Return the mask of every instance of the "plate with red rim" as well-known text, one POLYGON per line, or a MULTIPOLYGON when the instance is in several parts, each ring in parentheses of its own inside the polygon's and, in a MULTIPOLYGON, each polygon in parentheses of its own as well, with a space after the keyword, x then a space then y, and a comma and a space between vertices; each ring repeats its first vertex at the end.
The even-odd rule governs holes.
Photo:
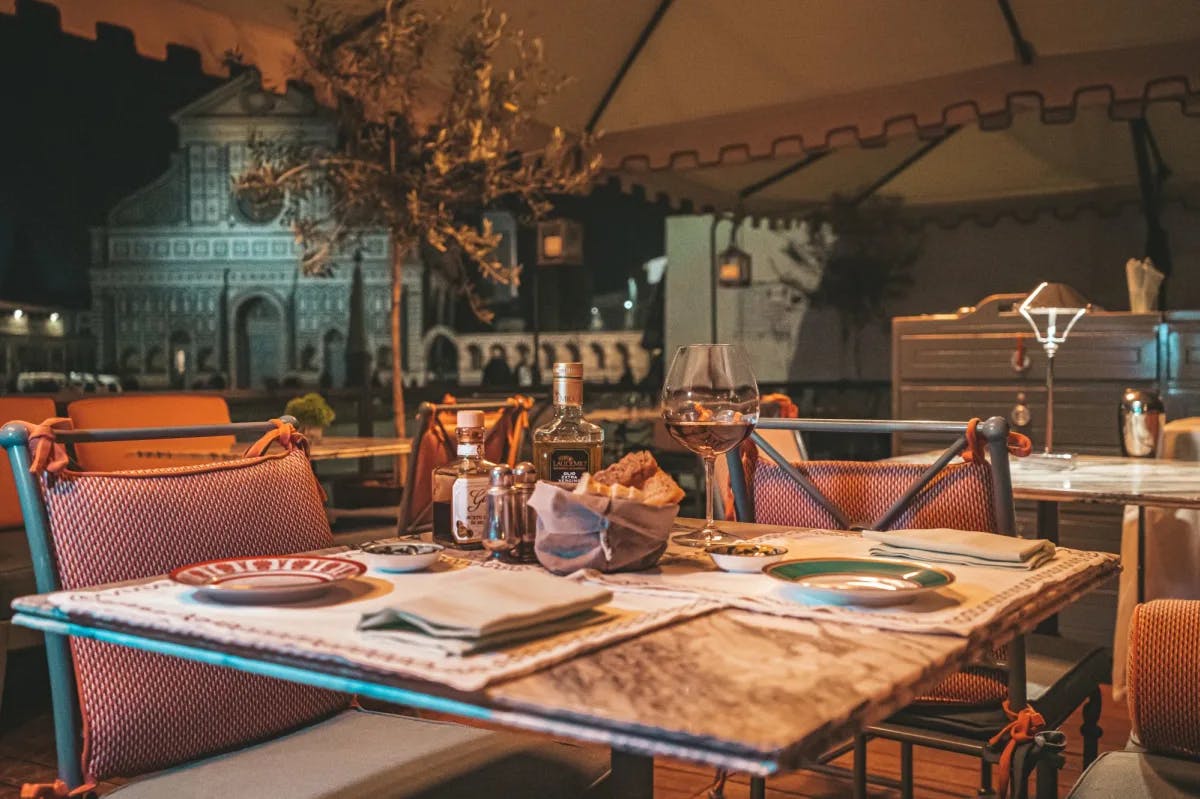
POLYGON ((192 564, 175 569, 168 576, 176 582, 194 588, 203 596, 223 602, 239 604, 271 604, 303 601, 319 596, 338 584, 363 574, 367 567, 360 562, 342 558, 294 555, 219 559, 192 564))

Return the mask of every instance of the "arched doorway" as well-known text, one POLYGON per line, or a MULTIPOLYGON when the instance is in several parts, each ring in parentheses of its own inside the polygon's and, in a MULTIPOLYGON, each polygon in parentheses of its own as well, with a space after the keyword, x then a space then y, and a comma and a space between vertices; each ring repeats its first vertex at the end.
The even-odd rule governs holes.
POLYGON ((346 348, 345 337, 338 329, 331 329, 324 335, 322 352, 323 364, 321 379, 321 384, 336 388, 344 387, 346 383, 346 348))
POLYGON ((458 348, 452 339, 447 335, 439 334, 432 338, 429 343, 426 358, 427 370, 432 382, 439 382, 456 383, 458 379, 458 348))
POLYGON ((237 386, 243 388, 264 388, 268 382, 278 381, 283 370, 284 353, 282 347, 283 319, 279 307, 264 296, 255 296, 241 303, 237 310, 235 328, 237 372, 237 386))
POLYGON ((186 388, 189 383, 189 377, 193 370, 191 336, 187 331, 175 331, 169 337, 169 365, 170 387, 177 389, 186 388))

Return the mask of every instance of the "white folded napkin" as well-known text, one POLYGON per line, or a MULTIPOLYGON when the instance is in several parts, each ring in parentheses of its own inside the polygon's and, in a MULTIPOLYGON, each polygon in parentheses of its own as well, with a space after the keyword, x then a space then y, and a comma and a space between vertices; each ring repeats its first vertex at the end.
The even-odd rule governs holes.
POLYGON ((1025 539, 985 532, 948 529, 912 529, 892 531, 863 531, 863 537, 875 542, 869 552, 877 556, 955 564, 1025 569, 1034 569, 1054 557, 1055 547, 1051 542, 1041 539, 1025 539))
POLYGON ((611 591, 600 586, 567 580, 532 571, 513 571, 475 568, 456 573, 452 579, 443 581, 438 591, 409 599, 377 612, 365 614, 359 624, 359 630, 383 631, 413 642, 433 646, 453 654, 463 654, 595 623, 608 617, 595 609, 611 600, 611 591))

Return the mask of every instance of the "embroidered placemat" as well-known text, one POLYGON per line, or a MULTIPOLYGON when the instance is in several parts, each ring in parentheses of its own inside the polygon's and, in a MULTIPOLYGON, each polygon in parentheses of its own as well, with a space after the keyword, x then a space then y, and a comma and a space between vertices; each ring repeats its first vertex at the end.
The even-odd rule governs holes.
MULTIPOLYGON (((96 590, 63 591, 47 595, 47 602, 73 620, 90 620, 167 634, 174 638, 201 640, 234 648, 345 663, 394 676, 428 680, 466 691, 480 689, 493 682, 529 673, 577 655, 721 607, 718 602, 691 595, 659 594, 613 588, 614 599, 600 609, 608 618, 577 629, 499 649, 456 657, 433 648, 392 639, 387 632, 366 632, 356 629, 363 614, 378 611, 399 599, 440 591, 452 592, 460 570, 484 567, 467 559, 445 557, 429 571, 411 574, 391 574, 372 570, 317 599, 298 603, 264 606, 223 604, 198 596, 194 590, 165 579, 96 590)), ((354 559, 355 551, 337 555, 354 559)))
MULTIPOLYGON (((1117 555, 1059 548, 1053 558, 1033 571, 963 565, 939 566, 955 574, 956 581, 948 587, 919 598, 910 604, 888 607, 839 606, 806 601, 797 590, 763 574, 735 574, 720 571, 703 551, 672 546, 654 569, 636 573, 605 574, 591 570, 577 572, 570 577, 601 583, 616 588, 715 601, 727 606, 797 618, 830 619, 891 630, 968 636, 1006 617, 1044 590, 1059 590, 1090 578, 1096 571, 1116 571, 1117 555)), ((753 542, 787 546, 790 558, 869 558, 873 543, 854 532, 805 529, 753 538, 753 542)))

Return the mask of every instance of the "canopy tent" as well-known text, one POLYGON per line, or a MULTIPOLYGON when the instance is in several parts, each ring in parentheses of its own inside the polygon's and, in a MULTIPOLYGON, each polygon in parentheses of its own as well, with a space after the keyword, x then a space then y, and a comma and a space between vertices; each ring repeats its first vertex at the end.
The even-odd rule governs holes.
MULTIPOLYGON (((1046 124, 1035 110, 1014 113, 1010 125, 996 131, 984 130, 976 121, 926 138, 915 133, 892 137, 879 146, 854 145, 783 158, 673 170, 618 174, 627 185, 640 185, 650 195, 663 194, 675 200, 690 200, 696 210, 735 209, 754 215, 791 217, 824 203, 834 194, 855 202, 877 194, 901 197, 910 213, 951 223, 970 217, 987 222, 1002 213, 1035 214, 1039 209, 1077 208, 1082 205, 1111 206, 1142 199, 1131 122, 1111 115, 1107 107, 1080 108, 1070 122, 1046 124)), ((1200 95, 1184 103, 1152 103, 1141 113, 1153 142, 1152 159, 1167 169, 1160 199, 1181 199, 1200 204, 1200 95)))
MULTIPOLYGON (((1194 179, 1187 157, 1176 155, 1175 129, 1184 137, 1200 104, 1200 9, 1194 0, 1126 0, 1101 4, 1087 0, 925 0, 915 3, 880 0, 757 0, 751 3, 695 0, 492 0, 517 25, 544 39, 548 63, 575 81, 544 110, 543 120, 576 131, 598 131, 606 165, 624 180, 696 205, 770 213, 799 209, 836 191, 863 191, 885 177, 888 190, 919 204, 976 202, 1030 193, 1066 194, 1131 185, 1132 151, 1113 120, 1152 116, 1151 128, 1171 167, 1194 179), (1158 100, 1175 101, 1159 121, 1158 100)), ((194 48, 208 70, 221 73, 227 52, 236 51, 277 88, 293 73, 291 0, 52 0, 67 32, 93 37, 104 24, 129 27, 141 53, 162 56, 170 43, 194 48)), ((326 0, 357 14, 372 5, 368 0, 326 0)), ((29 0, 0 0, 0 12, 10 12, 29 0)), ((474 4, 461 2, 454 13, 468 13, 474 4)))

